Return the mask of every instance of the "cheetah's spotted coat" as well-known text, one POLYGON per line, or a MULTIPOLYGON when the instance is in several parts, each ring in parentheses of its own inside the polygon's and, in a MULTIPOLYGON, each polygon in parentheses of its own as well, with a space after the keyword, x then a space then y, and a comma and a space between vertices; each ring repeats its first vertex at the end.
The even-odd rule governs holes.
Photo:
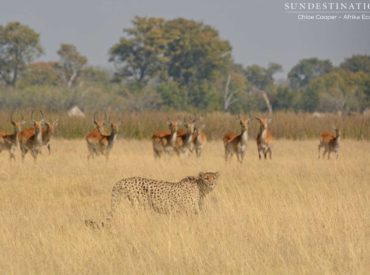
MULTIPOLYGON (((178 182, 170 182, 139 177, 126 178, 119 181, 113 186, 112 193, 111 212, 107 220, 109 223, 122 199, 126 199, 134 206, 146 209, 150 208, 156 212, 166 214, 176 212, 184 212, 190 214, 192 213, 197 214, 202 208, 204 198, 209 192, 213 190, 216 185, 219 174, 216 172, 200 172, 197 177, 190 176, 182 179, 178 182)), ((86 220, 86 225, 99 228, 101 226, 92 220, 86 220)), ((104 227, 104 221, 100 224, 104 227)))

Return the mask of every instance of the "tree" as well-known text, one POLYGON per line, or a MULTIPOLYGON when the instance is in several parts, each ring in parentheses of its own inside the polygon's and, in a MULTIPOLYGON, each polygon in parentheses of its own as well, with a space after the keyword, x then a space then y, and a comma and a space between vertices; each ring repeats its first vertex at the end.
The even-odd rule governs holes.
POLYGON ((63 81, 64 81, 69 88, 76 84, 77 80, 80 75, 83 68, 87 62, 87 58, 79 53, 74 45, 68 44, 61 44, 60 48, 57 53, 59 55, 60 59, 58 64, 58 68, 63 81))
POLYGON ((134 27, 124 30, 126 37, 121 38, 119 42, 111 47, 109 54, 110 54, 109 61, 114 63, 116 67, 116 78, 120 80, 125 79, 134 80, 140 83, 145 84, 153 77, 161 71, 162 64, 166 62, 163 52, 167 44, 167 40, 163 32, 164 19, 158 18, 134 17, 136 18, 132 22, 134 27))
POLYGON ((229 65, 231 58, 229 54, 224 54, 231 51, 231 46, 227 41, 220 38, 217 31, 213 28, 200 22, 181 18, 172 20, 166 20, 162 18, 156 18, 136 17, 133 21, 133 28, 124 30, 126 37, 121 38, 120 41, 111 48, 109 61, 114 63, 117 69, 116 75, 121 79, 134 80, 145 85, 150 79, 159 82, 172 80, 184 87, 203 85, 204 80, 211 81, 225 68, 229 65))
POLYGON ((248 84, 247 80, 244 75, 244 72, 242 66, 238 64, 234 64, 232 67, 231 71, 228 75, 226 79, 225 87, 223 91, 223 108, 224 112, 228 112, 232 109, 233 105, 237 104, 241 97, 241 93, 246 91, 248 84))
POLYGON ((311 105, 307 106, 309 111, 317 110, 326 112, 339 111, 361 111, 367 107, 368 107, 368 103, 366 94, 370 77, 369 74, 362 72, 350 72, 340 69, 335 69, 329 73, 316 78, 311 81, 304 93, 306 94, 305 99, 312 97, 314 98, 316 102, 311 101, 311 105))
POLYGON ((274 74, 278 73, 278 72, 282 71, 282 65, 275 63, 270 63, 267 68, 262 67, 258 65, 254 65, 250 66, 245 69, 245 75, 247 79, 252 85, 252 91, 257 92, 261 94, 266 104, 270 114, 272 113, 272 107, 268 95, 269 90, 270 90, 274 83, 274 74))
POLYGON ((40 56, 44 52, 39 41, 40 35, 29 27, 18 22, 11 22, 4 26, 0 26, 0 78, 6 85, 15 86, 20 75, 25 69, 27 64, 31 63, 34 59, 40 56))
POLYGON ((366 73, 370 73, 370 56, 368 55, 353 55, 352 57, 345 59, 345 61, 340 64, 340 67, 345 70, 353 72, 357 72, 362 71, 366 73))
POLYGON ((110 83, 111 76, 109 72, 106 69, 97 67, 96 67, 89 66, 85 67, 81 73, 80 80, 82 82, 92 84, 106 85, 110 83))
POLYGON ((304 87, 309 84, 309 83, 314 77, 318 77, 331 71, 333 67, 332 63, 328 60, 320 60, 316 58, 312 58, 308 59, 303 59, 296 65, 292 68, 288 74, 288 78, 290 82, 290 86, 295 89, 304 87))
POLYGON ((166 49, 165 55, 168 59, 167 66, 167 73, 170 78, 173 79, 183 86, 188 86, 201 84, 204 80, 211 82, 228 68, 232 64, 231 53, 231 47, 228 41, 220 38, 217 30, 212 27, 199 22, 182 18, 178 18, 165 23, 165 32, 169 38, 166 49))
POLYGON ((42 85, 57 86, 61 84, 60 78, 56 69, 58 64, 55 62, 35 62, 28 65, 22 76, 19 81, 19 85, 25 87, 31 85, 42 85))

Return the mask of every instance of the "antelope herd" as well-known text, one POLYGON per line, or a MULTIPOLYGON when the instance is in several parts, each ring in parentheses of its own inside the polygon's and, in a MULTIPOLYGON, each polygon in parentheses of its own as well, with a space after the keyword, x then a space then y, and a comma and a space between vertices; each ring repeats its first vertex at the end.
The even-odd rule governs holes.
POLYGON ((173 155, 171 154, 184 155, 191 155, 194 151, 197 157, 201 156, 203 148, 207 140, 206 136, 203 132, 204 125, 200 126, 197 124, 198 120, 192 119, 194 120, 184 121, 184 125, 185 129, 178 129, 178 122, 174 121, 168 120, 169 131, 158 131, 152 135, 153 153, 156 158, 160 158, 164 154, 173 155))
MULTIPOLYGON (((205 125, 200 123, 200 119, 188 119, 180 123, 176 120, 172 120, 168 119, 168 130, 157 131, 152 136, 152 145, 154 157, 157 158, 174 155, 181 156, 190 156, 194 153, 197 157, 201 157, 207 138, 203 130, 205 125), (180 128, 181 124, 184 128, 180 128)), ((0 132, 0 151, 8 151, 10 160, 15 160, 15 150, 19 146, 23 160, 29 151, 35 162, 40 154, 42 146, 46 146, 50 155, 51 151, 50 141, 58 124, 58 120, 51 122, 46 120, 42 111, 39 111, 39 119, 35 119, 35 112, 32 110, 31 115, 32 127, 22 130, 22 125, 26 124, 22 114, 19 120, 14 120, 14 112, 10 116, 10 121, 13 126, 13 133, 0 132)), ((95 112, 93 118, 94 128, 85 136, 88 152, 87 158, 90 159, 101 155, 108 159, 118 134, 118 124, 110 121, 110 116, 105 112, 104 120, 97 117, 98 113, 95 112)), ((223 140, 225 155, 225 162, 228 162, 235 154, 238 161, 242 164, 245 157, 248 140, 248 127, 251 119, 238 116, 238 120, 240 125, 240 133, 228 132, 223 136, 223 140)), ((271 123, 271 118, 255 117, 259 124, 259 130, 256 139, 258 155, 259 159, 268 157, 272 160, 272 135, 267 126, 271 123)), ((320 142, 318 146, 319 157, 320 159, 321 148, 325 149, 321 157, 330 159, 331 153, 335 153, 337 159, 339 155, 340 130, 334 127, 334 133, 328 132, 322 132, 320 135, 320 142)))

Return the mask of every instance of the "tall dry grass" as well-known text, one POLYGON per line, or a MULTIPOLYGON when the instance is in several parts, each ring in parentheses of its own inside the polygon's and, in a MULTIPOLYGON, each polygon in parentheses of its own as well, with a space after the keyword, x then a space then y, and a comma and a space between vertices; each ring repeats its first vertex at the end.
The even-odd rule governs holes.
POLYGON ((49 156, 44 152, 36 164, 28 157, 23 164, 18 156, 17 162, 9 163, 7 154, 0 154, 0 268, 1 274, 366 274, 370 269, 369 221, 370 197, 370 142, 344 140, 339 160, 317 160, 317 140, 297 141, 280 140, 274 144, 272 161, 258 161, 255 143, 250 141, 245 164, 239 165, 234 158, 230 164, 224 165, 222 142, 212 142, 208 144, 201 159, 165 159, 155 162, 149 141, 118 141, 108 162, 101 158, 86 162, 87 148, 82 140, 54 140, 54 154, 49 156), (84 226, 84 219, 91 218, 98 220, 104 218, 110 207, 110 193, 112 185, 119 179, 137 175, 154 178, 176 181, 185 176, 208 170, 221 172, 219 184, 206 200, 204 211, 198 216, 169 216, 123 208, 115 218, 110 229, 95 231, 84 226))
MULTIPOLYGON (((333 125, 341 129, 343 138, 350 138, 360 140, 370 140, 370 116, 366 116, 361 114, 356 114, 339 116, 334 114, 325 114, 321 117, 316 117, 309 113, 277 112, 272 115, 273 120, 270 126, 272 132, 275 138, 295 139, 318 138, 320 131, 332 130, 333 125)), ((230 130, 239 131, 240 127, 236 115, 232 115, 221 113, 210 113, 201 115, 193 113, 156 112, 126 113, 110 112, 111 119, 120 123, 120 136, 129 139, 149 139, 155 131, 168 129, 167 122, 168 118, 177 120, 182 123, 184 119, 193 118, 201 118, 198 124, 205 125, 205 132, 211 140, 220 140, 225 132, 230 130)), ((56 113, 44 111, 46 118, 50 120, 54 120, 58 119, 59 123, 55 133, 56 137, 61 137, 69 139, 81 138, 94 126, 93 121, 93 113, 87 113, 85 118, 69 118, 66 112, 62 112, 56 113)), ((12 127, 9 120, 10 115, 10 111, 2 111, 0 114, 0 131, 5 130, 11 131, 12 127)), ((250 124, 249 132, 253 137, 258 132, 259 125, 254 118, 250 124)), ((31 127, 30 115, 31 110, 23 110, 24 116, 28 123, 25 127, 31 127)), ((244 114, 252 118, 256 115, 266 116, 266 114, 254 114, 244 114)), ((18 110, 15 117, 20 117, 20 113, 18 110)), ((100 113, 100 118, 104 118, 104 113, 100 113)))

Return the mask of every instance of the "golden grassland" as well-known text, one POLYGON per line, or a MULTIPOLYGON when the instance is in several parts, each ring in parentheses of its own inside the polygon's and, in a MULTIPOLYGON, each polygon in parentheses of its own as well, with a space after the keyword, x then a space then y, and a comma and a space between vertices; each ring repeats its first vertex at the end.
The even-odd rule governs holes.
POLYGON ((29 155, 23 164, 18 153, 16 162, 9 163, 7 152, 0 153, 0 274, 9 274, 219 274, 367 274, 370 268, 370 142, 343 140, 340 159, 317 160, 317 140, 296 141, 278 140, 274 144, 272 161, 258 161, 255 142, 250 141, 245 163, 241 165, 234 159, 226 166, 223 157, 223 147, 221 142, 209 142, 201 158, 170 158, 154 161, 150 142, 120 140, 116 143, 108 162, 101 158, 86 162, 87 149, 83 140, 53 140, 53 153, 49 157, 45 150, 35 164, 29 155), (111 228, 95 231, 85 226, 84 219, 102 220, 109 210, 111 186, 119 179, 132 176, 141 176, 176 181, 187 175, 195 175, 200 171, 219 171, 221 175, 218 186, 206 199, 204 211, 198 216, 170 216, 124 208, 115 216, 111 228))

